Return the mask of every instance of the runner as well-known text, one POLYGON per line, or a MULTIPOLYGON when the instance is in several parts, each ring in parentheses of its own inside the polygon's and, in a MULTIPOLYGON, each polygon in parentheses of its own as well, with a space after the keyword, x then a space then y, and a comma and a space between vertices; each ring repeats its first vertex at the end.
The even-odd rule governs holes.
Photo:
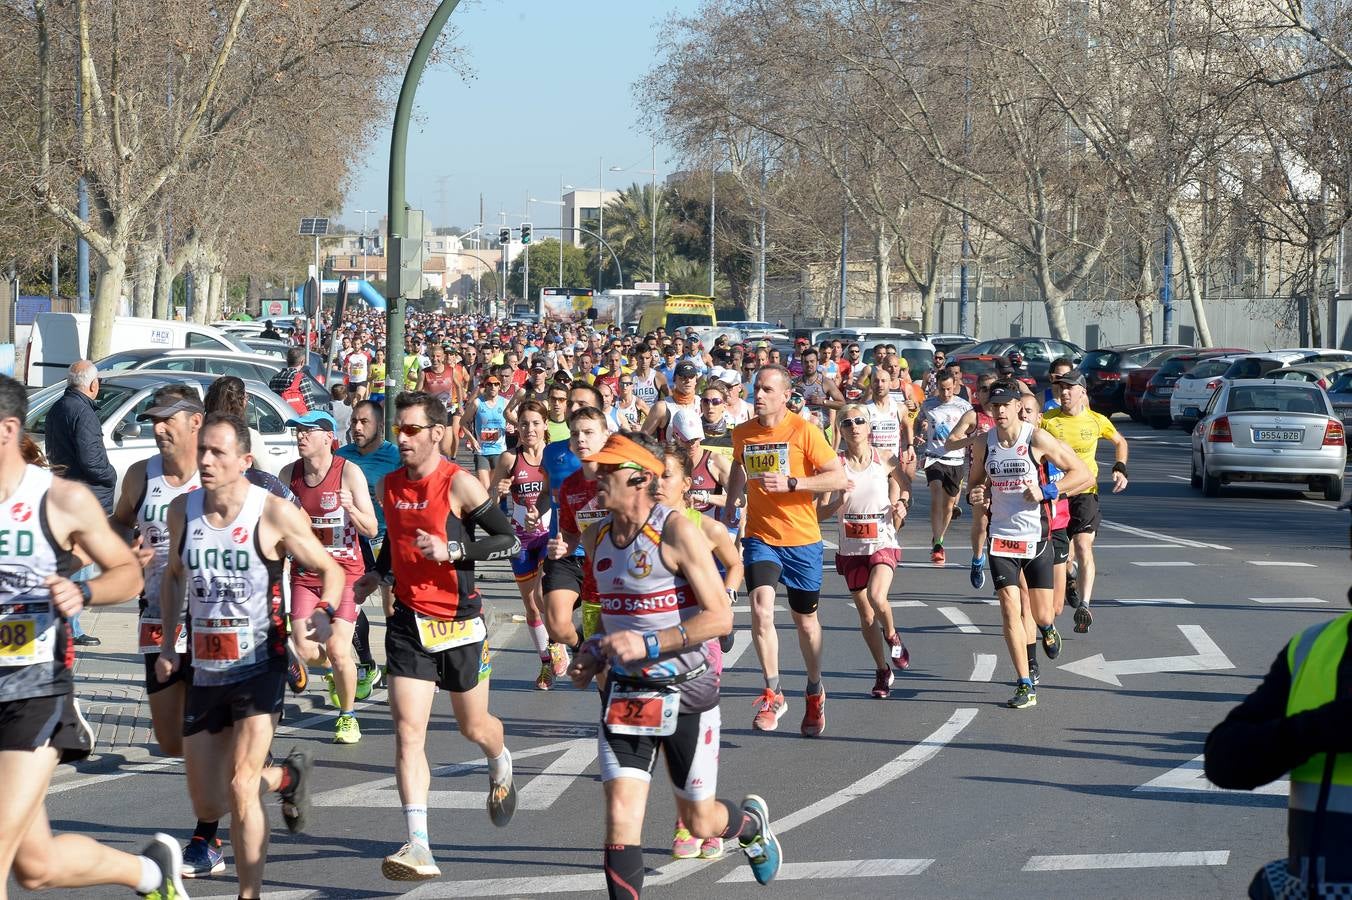
POLYGON ((734 461, 726 493, 734 505, 746 504, 743 556, 751 598, 753 639, 767 686, 758 701, 753 727, 773 731, 788 708, 779 682, 778 637, 774 624, 775 584, 784 583, 807 673, 805 710, 800 729, 805 736, 819 736, 825 728, 824 705, 826 697, 821 681, 822 635, 816 613, 821 585, 823 549, 813 494, 843 489, 847 481, 841 461, 831 449, 821 431, 787 409, 792 379, 783 367, 770 365, 760 370, 755 383, 755 418, 734 428, 734 461))
POLYGON ((1049 385, 1043 392, 1041 411, 1046 412, 1060 408, 1060 401, 1055 383, 1059 378, 1070 373, 1075 367, 1074 361, 1066 357, 1058 357, 1049 365, 1048 374, 1049 385))
POLYGON ((659 749, 665 754, 679 816, 695 838, 737 839, 759 884, 769 884, 780 867, 780 845, 771 828, 768 806, 758 795, 747 795, 741 806, 716 798, 720 739, 719 684, 706 656, 705 643, 732 628, 730 603, 711 559, 707 540, 691 521, 656 502, 657 483, 665 471, 656 442, 634 433, 612 436, 586 462, 598 470, 598 495, 608 514, 584 539, 587 552, 599 573, 604 635, 587 640, 569 671, 579 689, 607 670, 598 743, 607 808, 604 868, 610 898, 639 898, 644 878, 642 827, 651 777, 659 749))
POLYGON ((6 577, 0 598, 0 755, 0 897, 4 897, 11 870, 23 890, 121 885, 158 900, 188 897, 180 877, 180 847, 169 835, 155 834, 139 855, 122 852, 78 834, 53 835, 45 806, 45 795, 56 766, 88 757, 95 738, 74 697, 72 632, 68 620, 85 608, 124 602, 142 589, 141 563, 111 528, 101 506, 86 486, 52 475, 51 470, 25 462, 22 449, 29 399, 22 383, 0 376, 0 526, 6 539, 0 551, 0 568, 21 578, 6 577), (58 573, 72 573, 82 565, 74 554, 77 547, 101 568, 98 576, 77 583, 58 573))
POLYGON ((363 345, 351 350, 345 357, 342 364, 347 381, 347 386, 355 402, 364 399, 369 395, 369 382, 372 358, 363 345))
POLYGON ((310 640, 328 639, 332 614, 343 595, 343 572, 315 536, 309 518, 293 505, 244 479, 252 460, 248 428, 237 416, 209 413, 198 435, 198 463, 202 489, 175 497, 168 511, 170 554, 161 594, 163 629, 156 676, 167 683, 182 664, 194 667, 183 718, 184 762, 192 805, 199 821, 211 822, 231 814, 230 835, 241 899, 260 898, 269 833, 260 791, 281 795, 283 818, 292 834, 305 830, 312 765, 308 752, 293 750, 281 765, 266 764, 284 698, 287 660, 286 620, 281 591, 282 568, 287 555, 319 575, 323 601, 308 618, 294 617, 291 623, 310 640), (191 659, 179 658, 174 638, 184 604, 191 636, 191 659))
POLYGON ((829 431, 833 426, 836 412, 843 403, 843 398, 833 381, 818 368, 820 356, 817 350, 808 345, 801 355, 803 371, 796 384, 797 392, 801 394, 805 403, 804 417, 824 431, 829 431))
POLYGON ((653 368, 655 353, 651 346, 645 345, 638 351, 635 369, 633 373, 635 395, 649 408, 654 407, 660 398, 670 393, 666 377, 660 372, 653 368))
POLYGON ((1127 442, 1106 417, 1089 409, 1085 378, 1082 373, 1072 370, 1054 381, 1060 400, 1060 408, 1044 413, 1041 426, 1072 449, 1089 471, 1091 483, 1085 492, 1071 495, 1068 533, 1072 542, 1066 588, 1066 602, 1075 609, 1074 631, 1086 634, 1094 620, 1090 608, 1096 572, 1093 544, 1100 522, 1100 507, 1097 479, 1098 467, 1095 455, 1099 440, 1110 440, 1114 446, 1115 460, 1112 469, 1113 493, 1121 493, 1128 486, 1127 463, 1129 450, 1127 442))
POLYGON ((962 483, 966 461, 963 449, 949 450, 944 443, 964 414, 973 408, 971 404, 956 396, 956 384, 951 372, 940 372, 936 378, 936 394, 919 408, 924 438, 924 465, 930 496, 930 517, 932 540, 931 563, 941 567, 947 561, 943 541, 952 518, 962 483))
MULTIPOLYGON (((888 370, 880 368, 873 373, 869 385, 870 401, 863 407, 870 420, 868 431, 870 445, 882 453, 885 461, 892 465, 909 463, 909 471, 904 464, 901 472, 914 471, 916 453, 911 419, 904 405, 896 401, 891 394, 892 376, 888 370)), ((910 480, 903 478, 900 483, 903 487, 903 498, 909 507, 911 491, 910 480)), ((841 434, 841 440, 848 436, 841 434)))
MULTIPOLYGON (((994 426, 994 420, 985 407, 991 387, 996 381, 994 372, 984 372, 977 377, 976 405, 964 414, 945 441, 945 448, 949 450, 964 449, 970 471, 971 449, 994 426)), ((985 585, 985 551, 987 522, 984 507, 972 506, 972 523, 970 528, 971 556, 969 579, 974 589, 980 590, 985 585)))
MULTIPOLYGON (((576 649, 578 639, 568 643, 567 636, 572 626, 572 611, 580 596, 582 612, 582 639, 589 637, 600 630, 600 610, 592 561, 584 556, 581 535, 604 517, 605 513, 596 496, 595 467, 582 461, 578 470, 569 475, 558 489, 557 533, 549 543, 549 557, 554 566, 547 564, 545 581, 547 621, 551 638, 576 649)), ((609 432, 604 416, 596 406, 583 406, 570 414, 571 448, 578 459, 582 460, 603 446, 609 432)), ((579 401, 579 386, 575 386, 572 404, 579 401)), ((594 394, 595 388, 585 387, 594 394)))
POLYGON ((891 667, 906 671, 910 664, 909 653, 895 626, 888 595, 902 551, 895 532, 904 524, 906 513, 898 462, 870 444, 870 417, 864 405, 849 402, 841 411, 840 423, 846 440, 840 459, 847 478, 845 489, 826 493, 818 499, 818 518, 839 517, 839 549, 835 558, 836 571, 844 578, 859 613, 861 632, 875 663, 875 683, 870 693, 876 698, 888 698, 894 679, 891 667))
POLYGON ((643 433, 656 436, 663 442, 671 441, 670 428, 672 418, 679 409, 686 408, 698 413, 698 401, 697 386, 699 373, 695 364, 688 360, 681 360, 673 369, 674 381, 670 399, 665 399, 653 406, 643 425, 643 433))
MULTIPOLYGON (((689 473, 692 484, 689 501, 693 509, 716 520, 722 519, 727 500, 725 489, 731 469, 732 461, 731 453, 726 454, 701 446, 705 437, 701 417, 686 409, 678 412, 673 420, 672 429, 674 440, 671 445, 683 449, 692 461, 689 473)), ((706 407, 709 396, 716 392, 707 388, 700 401, 706 407)))
POLYGON ((482 380, 482 391, 468 402, 464 415, 464 421, 468 423, 466 441, 472 453, 475 475, 487 491, 491 483, 491 475, 499 456, 506 450, 506 431, 508 423, 505 417, 507 401, 501 394, 502 380, 499 374, 491 374, 482 380))
POLYGON ((1037 705, 1037 690, 1031 678, 1029 659, 1033 652, 1025 628, 1020 587, 1021 577, 1026 584, 1031 616, 1040 634, 1049 660, 1059 657, 1062 641, 1054 626, 1053 591, 1053 550, 1050 538, 1051 504, 1063 490, 1070 495, 1089 484, 1088 471, 1069 448, 1028 422, 1021 421, 1022 393, 1012 383, 998 382, 989 394, 988 405, 996 424, 973 448, 971 497, 973 504, 989 506, 991 574, 1001 607, 1004 636, 1017 676, 1015 694, 1006 705, 1019 710, 1037 705), (1037 469, 1048 458, 1066 473, 1058 483, 1041 483, 1037 469))
MULTIPOLYGON (((358 538, 372 539, 377 533, 378 525, 363 469, 332 453, 335 425, 331 415, 318 410, 285 423, 295 430, 299 459, 283 468, 279 476, 297 497, 320 543, 344 572, 344 584, 339 604, 330 611, 330 636, 320 646, 301 630, 292 635, 296 653, 306 665, 325 666, 330 703, 337 709, 333 742, 351 745, 360 741, 361 732, 353 710, 357 685, 357 667, 351 651, 358 613, 352 586, 367 571, 358 538)), ((290 613, 293 619, 308 619, 319 604, 322 581, 320 574, 307 568, 302 562, 293 561, 290 583, 290 613)))
POLYGON ((635 382, 633 373, 625 373, 617 377, 618 395, 612 406, 612 430, 639 430, 649 410, 649 406, 635 394, 635 382))
MULTIPOLYGON (((386 535, 386 524, 377 493, 380 479, 400 466, 397 447, 385 437, 383 406, 369 399, 354 406, 351 426, 352 442, 339 448, 336 455, 357 465, 364 475, 376 520, 376 534, 371 538, 361 537, 363 560, 367 569, 372 568, 386 535)), ((358 659, 357 685, 354 699, 361 701, 368 699, 372 691, 383 679, 383 668, 375 663, 371 648, 369 619, 359 605, 353 640, 358 659)), ((392 595, 387 587, 381 586, 381 595, 386 618, 393 614, 392 595)))
MULTIPOLYGON (((1049 459, 1044 458, 1038 470, 1040 484, 1058 484, 1058 495, 1051 503, 1049 524, 1053 555, 1053 617, 1060 616, 1065 604, 1065 592, 1070 543, 1067 531, 1070 518, 1069 498, 1059 494, 1059 486, 1065 473, 1049 459)), ((1039 682, 1039 667, 1035 651, 1040 636, 1032 616, 1026 583, 1021 586, 1025 631, 1029 652, 1030 676, 1035 687, 1039 682)), ((1024 391, 1021 398, 1020 419, 1039 428, 1042 415, 1037 396, 1024 391)))
POLYGON ((441 874, 430 849, 427 806, 430 776, 425 747, 428 724, 437 687, 448 692, 459 731, 485 754, 489 769, 488 813, 496 827, 508 825, 516 807, 516 792, 502 722, 489 713, 490 655, 479 592, 474 587, 474 562, 508 558, 520 550, 510 522, 475 478, 438 453, 448 427, 447 411, 438 399, 421 391, 396 397, 398 444, 402 467, 383 478, 380 492, 389 532, 375 571, 364 575, 355 592, 365 597, 383 577, 395 589, 395 614, 387 621, 386 642, 390 702, 396 737, 396 779, 408 829, 409 841, 382 862, 382 875, 391 880, 405 881, 433 879, 441 874), (471 527, 482 532, 473 542, 468 540, 471 527))
POLYGON ((506 452, 499 457, 492 476, 492 498, 509 496, 514 530, 521 547, 511 561, 513 573, 524 604, 526 623, 541 661, 541 670, 535 682, 536 690, 550 690, 556 677, 567 672, 568 650, 561 644, 550 642, 544 622, 544 599, 541 587, 541 572, 547 551, 553 510, 546 508, 542 513, 538 506, 541 495, 547 495, 547 482, 543 466, 547 414, 543 404, 528 400, 518 410, 519 440, 516 450, 506 452))

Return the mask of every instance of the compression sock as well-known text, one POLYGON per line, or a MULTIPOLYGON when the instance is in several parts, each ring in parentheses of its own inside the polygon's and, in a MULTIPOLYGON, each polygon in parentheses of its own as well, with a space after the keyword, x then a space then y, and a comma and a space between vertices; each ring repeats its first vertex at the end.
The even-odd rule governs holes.
POLYGON ((638 900, 641 894, 644 877, 644 865, 641 845, 606 844, 604 852, 604 865, 609 900, 638 900))
POLYGON ((364 610, 359 609, 356 625, 354 629, 353 643, 360 665, 367 667, 373 667, 375 662, 370 649, 370 624, 364 610))
POLYGON ((1037 658, 1036 649, 1037 645, 1035 641, 1026 645, 1028 662, 1032 665, 1036 664, 1037 658))
POLYGON ((430 849, 429 837, 427 828, 428 816, 427 806, 417 805, 404 805, 404 811, 410 843, 418 844, 430 849))
POLYGON ((213 842, 216 838, 219 824, 219 820, 207 821, 198 819, 193 835, 194 838, 201 838, 208 843, 213 842))
POLYGON ((717 802, 726 809, 728 817, 728 824, 720 836, 724 840, 736 839, 743 844, 750 842, 756 835, 758 830, 756 820, 739 807, 729 801, 718 799, 717 802))
POLYGON ((778 693, 780 689, 780 677, 778 676, 766 677, 767 688, 773 692, 778 693))
POLYGON ((815 695, 823 692, 822 682, 820 680, 816 681, 808 681, 805 693, 807 695, 815 695))
POLYGON ((547 661, 549 660, 548 646, 549 642, 547 631, 542 621, 538 620, 533 622, 526 622, 531 633, 532 640, 541 659, 547 661))
POLYGON ((510 752, 504 744, 502 752, 497 758, 488 758, 488 765, 490 773, 490 778, 494 784, 502 784, 510 780, 512 775, 512 762, 510 752))

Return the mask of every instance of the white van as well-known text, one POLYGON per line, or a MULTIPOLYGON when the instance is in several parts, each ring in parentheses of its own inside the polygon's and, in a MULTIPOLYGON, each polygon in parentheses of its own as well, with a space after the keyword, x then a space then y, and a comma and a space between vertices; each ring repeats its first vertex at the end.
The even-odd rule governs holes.
MULTIPOLYGON (((22 379, 29 387, 40 388, 63 381, 71 364, 84 357, 87 350, 90 314, 54 312, 39 313, 33 324, 22 360, 22 379)), ((131 349, 162 348, 166 350, 192 348, 245 353, 253 352, 238 340, 213 327, 189 322, 118 316, 114 319, 109 352, 114 353, 131 349)))

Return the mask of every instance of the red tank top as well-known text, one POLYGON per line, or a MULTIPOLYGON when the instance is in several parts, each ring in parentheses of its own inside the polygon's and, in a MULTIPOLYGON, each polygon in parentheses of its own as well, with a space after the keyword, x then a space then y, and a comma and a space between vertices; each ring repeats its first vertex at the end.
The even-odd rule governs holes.
MULTIPOLYGON (((344 571, 348 584, 353 583, 364 574, 365 568, 358 541, 358 535, 349 515, 341 506, 339 496, 346 459, 335 456, 321 481, 313 487, 305 482, 303 462, 298 461, 293 468, 290 487, 301 507, 310 518, 313 531, 320 542, 344 571)), ((307 586, 316 587, 322 584, 322 578, 316 573, 296 564, 293 569, 293 582, 307 586)))
MULTIPOLYGON (((712 450, 704 450, 700 459, 696 464, 691 473, 692 490, 702 490, 715 495, 722 494, 723 488, 717 481, 709 466, 709 461, 712 450)), ((718 513, 718 507, 706 502, 693 505, 700 512, 718 513)))
MULTIPOLYGON (((527 461, 524 453, 518 450, 511 472, 510 495, 515 508, 524 510, 535 506, 544 486, 545 477, 542 461, 532 464, 527 461)), ((517 530, 520 536, 545 534, 548 530, 547 519, 542 517, 540 524, 531 532, 524 531, 518 523, 517 530)))
POLYGON ((435 396, 449 407, 455 400, 458 393, 454 369, 449 366, 445 366, 440 374, 436 373, 430 368, 425 370, 423 390, 435 396))
POLYGON ((400 467, 384 477, 383 509, 385 513, 396 599, 404 606, 416 612, 442 619, 470 619, 481 615, 481 597, 474 588, 474 564, 466 559, 454 564, 433 561, 425 558, 414 542, 419 528, 442 541, 467 542, 467 531, 461 520, 452 514, 450 503, 451 482, 462 467, 443 458, 431 474, 417 481, 410 480, 406 468, 400 467))

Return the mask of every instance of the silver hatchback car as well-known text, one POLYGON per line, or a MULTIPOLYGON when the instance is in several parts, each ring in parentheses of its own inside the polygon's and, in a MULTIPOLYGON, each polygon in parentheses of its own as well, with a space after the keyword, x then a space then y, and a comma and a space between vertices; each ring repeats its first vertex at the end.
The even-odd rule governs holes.
POLYGON ((1239 482, 1271 482, 1304 484, 1328 500, 1342 499, 1347 452, 1344 427, 1325 392, 1316 384, 1264 378, 1228 380, 1213 394, 1204 410, 1190 409, 1185 412, 1200 419, 1191 434, 1191 484, 1209 497, 1217 496, 1223 483, 1239 482))

